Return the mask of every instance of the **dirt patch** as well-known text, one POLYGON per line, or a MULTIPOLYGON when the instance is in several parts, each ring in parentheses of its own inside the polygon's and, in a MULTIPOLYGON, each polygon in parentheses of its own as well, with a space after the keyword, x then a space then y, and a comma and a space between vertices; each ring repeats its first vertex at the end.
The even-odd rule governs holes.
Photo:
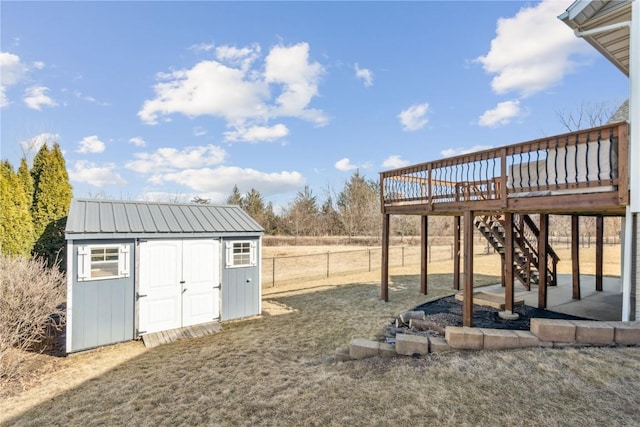
POLYGON ((284 304, 278 302, 274 300, 262 300, 262 315, 267 316, 273 316, 291 313, 297 311, 293 308, 284 304))

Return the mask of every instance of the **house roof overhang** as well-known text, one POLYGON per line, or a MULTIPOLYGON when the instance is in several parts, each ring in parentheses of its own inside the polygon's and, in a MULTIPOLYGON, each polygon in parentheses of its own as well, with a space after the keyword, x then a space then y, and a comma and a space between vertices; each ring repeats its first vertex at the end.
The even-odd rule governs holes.
POLYGON ((632 16, 632 4, 634 0, 617 0, 613 1, 593 0, 577 0, 562 14, 558 18, 575 31, 577 36, 582 37, 626 75, 629 76, 630 62, 630 31, 632 16))

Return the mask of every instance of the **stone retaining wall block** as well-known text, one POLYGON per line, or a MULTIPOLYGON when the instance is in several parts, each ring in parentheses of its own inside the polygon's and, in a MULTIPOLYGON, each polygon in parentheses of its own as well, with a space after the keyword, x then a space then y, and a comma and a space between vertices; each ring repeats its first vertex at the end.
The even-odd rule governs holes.
POLYGON ((606 345, 610 345, 614 344, 614 327, 607 322, 586 320, 572 321, 576 326, 576 342, 583 344, 606 345))
POLYGON ((379 355, 382 357, 390 358, 391 357, 396 357, 397 353, 394 346, 390 344, 386 343, 380 343, 379 351, 379 355))
POLYGON ((458 349, 479 350, 483 348, 484 335, 479 329, 471 327, 461 327, 447 326, 445 330, 445 338, 448 344, 453 348, 458 349))
POLYGON ((352 359, 362 359, 377 356, 379 352, 380 342, 368 340, 360 338, 352 339, 349 345, 349 354, 352 359))
POLYGON ((481 328, 480 331, 484 334, 483 343, 483 348, 486 350, 493 350, 510 349, 519 347, 519 338, 515 331, 506 329, 497 329, 481 328))
POLYGON ((532 333, 533 332, 527 331, 515 330, 515 332, 518 337, 519 347, 523 348, 530 347, 537 347, 541 346, 541 342, 539 338, 532 333))
POLYGON ((428 337, 424 336, 411 335, 407 334, 397 334, 396 337, 396 347, 395 347, 397 354, 406 355, 411 356, 415 354, 424 355, 429 353, 429 341, 428 337))
POLYGON ((614 328, 614 340, 616 344, 621 345, 640 345, 640 321, 635 321, 627 322, 618 321, 614 322, 609 322, 614 328))
POLYGON ((431 353, 437 353, 451 351, 451 348, 447 342, 444 337, 438 336, 428 336, 429 342, 429 349, 431 353))
POLYGON ((530 320, 530 331, 541 340, 545 341, 562 342, 571 342, 575 341, 576 335, 576 326, 571 321, 558 319, 534 318, 530 320))

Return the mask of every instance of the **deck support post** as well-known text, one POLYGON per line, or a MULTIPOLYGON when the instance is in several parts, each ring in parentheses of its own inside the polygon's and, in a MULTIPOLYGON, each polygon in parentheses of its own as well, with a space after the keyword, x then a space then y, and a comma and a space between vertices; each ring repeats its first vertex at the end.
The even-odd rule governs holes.
POLYGON ((421 218, 421 265, 420 288, 420 292, 425 295, 427 294, 428 284, 428 220, 428 216, 424 215, 421 218))
POLYGON ((596 291, 601 292, 603 291, 603 255, 604 233, 604 218, 601 214, 596 217, 596 240, 595 263, 595 283, 596 291))
POLYGON ((539 214, 539 222, 538 249, 538 308, 543 309, 547 308, 547 298, 548 276, 547 272, 548 268, 548 255, 547 251, 548 245, 548 234, 549 214, 539 214))
POLYGON ((580 276, 579 253, 579 216, 575 214, 571 216, 571 245, 572 267, 572 277, 573 299, 579 300, 581 298, 580 285, 580 276))
POLYGON ((472 327, 473 325, 473 258, 474 254, 473 235, 474 225, 473 227, 474 211, 464 211, 464 264, 463 315, 463 326, 472 327))
POLYGON ((453 271, 453 289, 460 290, 460 258, 461 228, 460 216, 454 216, 453 233, 454 233, 453 240, 453 258, 454 262, 453 271))
POLYGON ((505 311, 513 313, 514 307, 514 243, 513 239, 514 235, 513 230, 514 226, 513 221, 513 213, 507 211, 504 215, 505 244, 504 251, 505 249, 504 264, 503 262, 504 268, 503 272, 504 276, 505 298, 505 311))
POLYGON ((388 302, 389 298, 388 286, 389 274, 389 237, 390 215, 383 212, 382 235, 382 249, 381 278, 381 300, 388 302))

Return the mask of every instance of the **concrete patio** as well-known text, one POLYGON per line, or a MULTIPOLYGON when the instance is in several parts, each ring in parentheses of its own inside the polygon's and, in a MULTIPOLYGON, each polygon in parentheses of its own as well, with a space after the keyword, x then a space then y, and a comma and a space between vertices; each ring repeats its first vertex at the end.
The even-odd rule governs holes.
MULTIPOLYGON (((548 286, 547 291, 547 309, 553 311, 591 319, 605 321, 621 320, 622 312, 622 294, 621 279, 617 277, 603 277, 603 291, 598 293, 595 289, 595 276, 589 275, 580 275, 580 282, 581 300, 572 299, 572 276, 568 274, 558 274, 558 286, 548 286)), ((515 298, 523 298, 526 305, 534 307, 538 307, 538 286, 532 286, 531 291, 527 291, 522 285, 515 283, 515 298)), ((480 288, 484 291, 504 295, 504 288, 498 284, 480 288)))

